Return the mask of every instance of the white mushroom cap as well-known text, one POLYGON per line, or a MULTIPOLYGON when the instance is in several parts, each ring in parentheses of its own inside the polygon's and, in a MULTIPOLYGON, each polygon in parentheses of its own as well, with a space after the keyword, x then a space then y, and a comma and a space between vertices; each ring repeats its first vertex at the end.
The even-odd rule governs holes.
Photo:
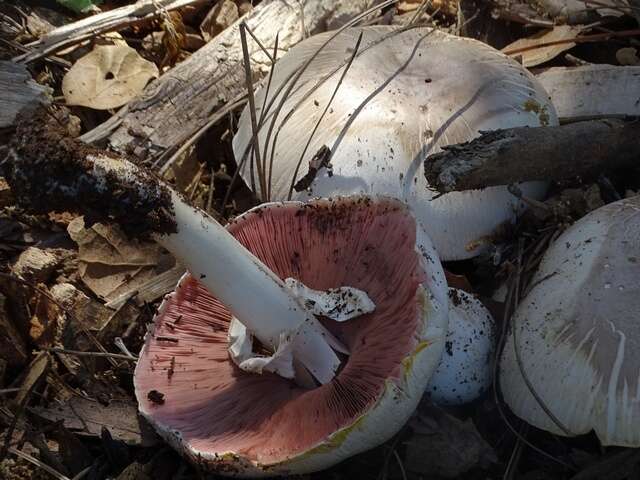
POLYGON ((449 323, 444 353, 436 370, 430 380, 426 391, 428 396, 436 403, 442 405, 459 405, 473 401, 485 392, 491 384, 492 374, 492 360, 495 347, 495 323, 489 311, 476 297, 460 289, 449 288, 449 323))
MULTIPOLYGON (((442 146, 471 140, 481 131, 520 126, 552 125, 557 123, 555 111, 547 95, 535 78, 513 60, 481 42, 422 27, 403 30, 385 26, 348 29, 341 33, 322 50, 302 75, 291 92, 282 84, 303 65, 330 36, 332 32, 312 37, 290 50, 275 66, 269 93, 267 119, 259 134, 260 155, 268 168, 273 151, 273 169, 265 168, 271 179, 271 200, 287 200, 292 185, 308 173, 310 160, 324 145, 330 149, 332 170, 320 169, 309 189, 292 195, 293 199, 365 193, 378 193, 404 199, 427 229, 442 260, 469 258, 478 254, 498 225, 513 218, 519 202, 502 186, 471 192, 453 192, 434 200, 423 173, 423 160, 442 146), (358 51, 326 113, 322 116, 352 55, 360 32, 363 37, 358 51), (287 98, 271 129, 277 105, 286 92, 287 98)), ((249 114, 245 108, 234 143, 235 158, 239 163, 248 149, 252 135, 249 114)), ((522 188, 525 195, 539 198, 546 191, 542 183, 529 183, 522 188)), ((247 160, 242 171, 243 178, 259 192, 258 181, 247 160)), ((256 93, 257 116, 260 117, 266 88, 256 93)))
POLYGON ((537 427, 556 433, 578 435, 594 430, 603 445, 640 446, 640 196, 603 206, 582 218, 561 235, 547 251, 531 283, 532 287, 512 318, 522 369, 534 390, 545 405, 568 432, 564 432, 543 410, 528 388, 520 370, 514 348, 513 331, 509 337, 502 355, 500 369, 500 384, 505 400, 517 415, 537 427))

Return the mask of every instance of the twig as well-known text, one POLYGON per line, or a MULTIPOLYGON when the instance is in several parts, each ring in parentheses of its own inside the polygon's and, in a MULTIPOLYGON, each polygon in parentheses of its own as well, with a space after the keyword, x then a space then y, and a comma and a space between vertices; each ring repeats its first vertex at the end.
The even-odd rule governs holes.
POLYGON ((83 351, 69 350, 61 348, 51 348, 46 350, 55 353, 59 353, 81 357, 100 357, 118 359, 136 362, 137 358, 128 355, 112 353, 108 352, 91 352, 83 351))
POLYGON ((8 388, 6 389, 0 389, 0 395, 9 394, 14 393, 20 391, 20 388, 8 388))
POLYGON ((636 141, 640 134, 640 122, 624 122, 617 119, 609 118, 573 123, 565 125, 535 128, 521 127, 485 132, 479 137, 469 142, 445 147, 442 152, 430 155, 424 162, 425 175, 430 186, 443 193, 538 180, 567 180, 596 178, 605 170, 613 170, 635 166, 640 155, 640 144, 636 141))
POLYGON ((407 477, 405 469, 402 461, 396 449, 394 447, 393 451, 393 454, 400 469, 402 477, 403 480, 407 480, 407 477))
POLYGON ((417 22, 417 21, 422 13, 431 5, 431 0, 423 0, 408 23, 408 25, 412 25, 417 22))
POLYGON ((13 447, 9 447, 8 451, 13 454, 19 457, 40 468, 48 473, 52 476, 60 480, 71 480, 70 478, 62 474, 48 465, 44 463, 32 456, 17 449, 13 447))

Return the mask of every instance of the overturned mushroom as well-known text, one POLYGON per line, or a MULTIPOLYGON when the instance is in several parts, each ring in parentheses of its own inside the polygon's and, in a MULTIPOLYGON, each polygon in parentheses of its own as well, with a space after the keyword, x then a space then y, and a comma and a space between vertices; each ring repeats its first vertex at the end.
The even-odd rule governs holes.
MULTIPOLYGON (((334 380, 317 388, 304 388, 271 373, 259 375, 242 372, 228 355, 228 333, 233 321, 230 311, 204 288, 195 275, 184 276, 174 293, 166 298, 155 320, 154 330, 148 335, 136 369, 135 386, 142 413, 173 446, 201 464, 223 474, 250 476, 301 473, 322 469, 385 441, 401 427, 417 404, 442 353, 447 321, 445 278, 433 249, 404 204, 396 200, 359 197, 301 203, 293 202, 267 204, 254 209, 234 220, 228 231, 281 278, 296 278, 315 291, 327 291, 337 285, 349 285, 369 294, 376 311, 345 322, 333 322, 321 315, 322 322, 351 352, 334 380), (153 396, 162 393, 161 402, 153 396)), ((319 297, 301 292, 313 303, 319 297)), ((259 292, 247 292, 247 296, 260 296, 259 292)), ((349 310, 348 302, 339 307, 349 310)))
POLYGON ((512 317, 512 331, 505 346, 500 362, 500 384, 505 400, 517 415, 537 427, 562 435, 578 435, 594 430, 603 445, 640 446, 640 197, 634 197, 603 206, 577 221, 549 247, 532 281, 530 290, 512 317))
MULTIPOLYGON (((485 44, 423 27, 404 29, 382 26, 348 29, 331 40, 332 32, 312 37, 292 49, 275 65, 272 78, 256 95, 256 122, 259 126, 257 155, 251 154, 253 131, 248 108, 244 110, 234 142, 234 151, 244 179, 265 199, 284 200, 358 193, 381 193, 407 201, 427 229, 441 258, 447 260, 467 258, 478 254, 500 224, 513 219, 520 203, 502 186, 477 191, 446 194, 436 199, 424 177, 420 166, 428 154, 437 152, 442 146, 471 140, 483 131, 520 126, 557 125, 555 112, 546 93, 534 77, 516 62, 485 44), (258 175, 261 171, 266 180, 263 189, 258 175)), ((524 195, 538 197, 545 193, 544 183, 533 182, 522 185, 524 195)))
POLYGON ((42 111, 18 122, 17 131, 0 166, 19 202, 37 211, 76 210, 99 219, 116 220, 128 233, 149 234, 170 250, 191 271, 165 301, 146 340, 136 371, 135 384, 141 411, 177 449, 221 474, 257 475, 314 471, 382 442, 397 431, 415 407, 442 353, 448 317, 444 274, 429 239, 404 203, 394 199, 361 197, 309 203, 266 204, 242 216, 225 229, 206 214, 184 203, 181 197, 147 171, 119 157, 82 144, 70 138, 52 115, 42 111))

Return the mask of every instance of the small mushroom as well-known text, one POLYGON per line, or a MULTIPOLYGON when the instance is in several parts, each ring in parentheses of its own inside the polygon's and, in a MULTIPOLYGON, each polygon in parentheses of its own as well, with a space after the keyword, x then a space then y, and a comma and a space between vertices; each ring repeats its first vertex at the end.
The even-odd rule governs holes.
MULTIPOLYGON (((292 202, 264 204, 242 215, 228 226, 229 232, 281 278, 295 278, 314 291, 308 298, 339 285, 349 285, 367 293, 375 305, 375 311, 340 323, 319 316, 323 324, 351 351, 335 378, 323 386, 306 388, 272 373, 254 374, 239 368, 229 355, 228 333, 233 315, 192 275, 185 275, 174 292, 165 298, 141 352, 135 374, 135 389, 141 412, 170 444, 204 467, 224 475, 255 476, 304 473, 322 469, 383 442, 398 431, 415 408, 442 354, 448 318, 445 277, 434 250, 403 202, 393 199, 357 197, 300 203, 292 202), (152 401, 150 392, 162 392, 162 402, 152 401)), ((260 296, 260 292, 246 291, 247 298, 260 296)))
POLYGON ((492 377, 492 361, 495 348, 495 322, 487 308, 474 296, 460 289, 449 288, 449 321, 445 349, 439 364, 427 387, 426 394, 438 405, 459 405, 473 401, 482 395, 489 387, 492 377))
POLYGON ((512 330, 503 351, 500 364, 500 384, 505 400, 515 414, 536 427, 561 435, 578 435, 594 430, 603 445, 640 447, 640 197, 634 197, 603 206, 582 218, 565 231, 547 250, 531 283, 530 289, 512 317, 512 330))
MULTIPOLYGON (((549 97, 535 78, 517 62, 483 43, 424 27, 401 29, 386 25, 347 29, 331 40, 332 32, 316 35, 295 46, 275 64, 272 76, 256 94, 259 153, 269 188, 263 193, 257 174, 258 169, 251 153, 253 134, 248 108, 243 112, 234 141, 234 152, 245 181, 265 199, 281 200, 365 193, 378 193, 401 199, 409 204, 430 235, 442 260, 453 260, 474 257, 490 242, 498 226, 515 218, 515 212, 523 205, 503 186, 468 192, 452 192, 437 198, 423 175, 423 163, 426 157, 447 145, 469 141, 484 131, 521 126, 555 125, 558 121, 549 97)), ((524 196, 539 198, 547 191, 544 183, 532 182, 521 185, 524 196)))

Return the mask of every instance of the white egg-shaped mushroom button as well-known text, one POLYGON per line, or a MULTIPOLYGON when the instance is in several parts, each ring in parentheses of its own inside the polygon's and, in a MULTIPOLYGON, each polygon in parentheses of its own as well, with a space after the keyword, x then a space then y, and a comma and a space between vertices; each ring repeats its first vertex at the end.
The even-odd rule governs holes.
POLYGON ((557 434, 576 435, 594 431, 603 445, 640 447, 640 197, 632 197, 601 207, 582 218, 565 231, 547 250, 531 283, 531 288, 512 317, 512 329, 501 357, 500 370, 500 384, 505 400, 516 415, 533 425, 557 434), (536 395, 532 394, 523 373, 536 395))
POLYGON ((441 360, 427 387, 427 395, 436 403, 442 405, 459 405, 473 401, 482 395, 490 387, 492 376, 492 360, 495 349, 495 323, 489 311, 476 297, 460 289, 449 288, 449 324, 445 347, 441 360))
MULTIPOLYGON (((557 125, 556 114, 548 96, 535 78, 516 62, 486 44, 424 27, 403 29, 387 26, 372 26, 345 30, 330 41, 333 31, 308 38, 292 49, 276 63, 269 88, 267 79, 256 95, 259 157, 265 174, 265 193, 260 186, 258 165, 250 152, 253 134, 248 108, 243 112, 234 141, 234 152, 244 180, 265 200, 306 199, 358 193, 375 193, 389 195, 406 201, 426 228, 442 260, 469 258, 478 254, 490 242, 497 227, 515 217, 514 211, 523 206, 502 186, 477 191, 448 193, 436 199, 424 176, 423 162, 427 155, 440 151, 442 146, 468 141, 483 131, 522 126, 557 125)), ((545 194, 545 184, 528 182, 522 188, 524 195, 538 198, 545 194)))

